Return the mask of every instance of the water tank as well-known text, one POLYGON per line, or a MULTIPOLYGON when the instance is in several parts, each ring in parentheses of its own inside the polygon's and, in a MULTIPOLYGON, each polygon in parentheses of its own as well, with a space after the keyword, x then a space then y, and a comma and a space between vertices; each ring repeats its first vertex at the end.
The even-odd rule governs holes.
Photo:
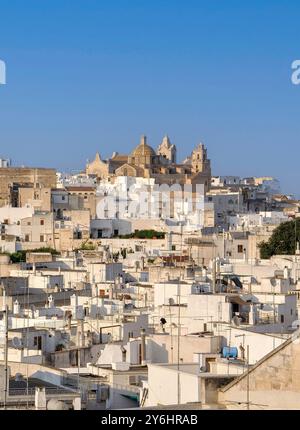
POLYGON ((238 349, 235 347, 223 347, 222 352, 222 356, 225 358, 237 358, 238 356, 238 349))
POLYGON ((47 410, 67 410, 69 409, 65 403, 59 400, 54 399, 50 399, 47 403, 47 410))

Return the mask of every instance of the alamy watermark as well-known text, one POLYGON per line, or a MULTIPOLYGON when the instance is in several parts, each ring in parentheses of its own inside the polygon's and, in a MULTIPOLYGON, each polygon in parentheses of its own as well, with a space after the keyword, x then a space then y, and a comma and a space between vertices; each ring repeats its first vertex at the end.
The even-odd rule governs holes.
POLYGON ((204 213, 204 197, 205 193, 203 184, 197 184, 193 187, 190 183, 183 186, 176 184, 171 185, 165 184, 155 184, 150 190, 146 185, 136 189, 135 185, 130 186, 127 191, 115 189, 109 193, 105 193, 97 205, 97 217, 100 219, 126 217, 130 219, 145 219, 170 218, 190 216, 195 213, 204 213))
POLYGON ((300 60, 294 60, 291 67, 293 71, 293 72, 291 76, 291 80, 294 85, 300 85, 300 60))
POLYGON ((0 59, 0 85, 2 85, 6 84, 6 65, 4 61, 0 59))

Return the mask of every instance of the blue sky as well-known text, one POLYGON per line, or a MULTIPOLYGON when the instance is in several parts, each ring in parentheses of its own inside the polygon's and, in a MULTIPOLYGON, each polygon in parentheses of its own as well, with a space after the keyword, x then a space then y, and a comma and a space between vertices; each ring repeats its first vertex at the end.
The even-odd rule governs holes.
POLYGON ((284 192, 292 192, 299 196, 300 171, 299 167, 300 149, 300 86, 291 85, 291 62, 300 58, 300 41, 299 37, 300 5, 299 0, 254 0, 250 1, 230 0, 150 0, 72 0, 11 0, 7 2, 0 0, 0 58, 7 63, 7 85, 0 87, 0 156, 12 158, 15 164, 57 167, 64 170, 83 168, 87 159, 92 159, 97 149, 103 157, 111 156, 112 151, 128 152, 138 143, 141 134, 146 134, 151 145, 156 147, 166 132, 177 146, 180 160, 187 156, 201 140, 207 145, 214 175, 273 175, 279 178, 284 192))

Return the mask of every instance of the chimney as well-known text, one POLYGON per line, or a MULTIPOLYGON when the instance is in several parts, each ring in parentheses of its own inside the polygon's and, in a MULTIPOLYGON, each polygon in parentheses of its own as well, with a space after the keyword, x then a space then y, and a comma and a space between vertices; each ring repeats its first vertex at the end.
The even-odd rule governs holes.
POLYGON ((146 336, 145 329, 141 329, 141 364, 144 365, 146 364, 146 336))
POLYGON ((81 337, 80 346, 83 347, 85 346, 85 341, 84 326, 84 320, 80 320, 81 333, 81 337))
POLYGON ((81 397, 76 397, 75 399, 74 397, 73 404, 73 410, 81 410, 81 397))
POLYGON ((54 300, 52 295, 50 295, 48 299, 48 308, 54 308, 54 300))
POLYGON ((15 315, 19 315, 20 313, 20 305, 18 301, 19 300, 15 300, 14 302, 13 309, 13 314, 15 315))
POLYGON ((35 392, 35 409, 38 410, 46 410, 46 395, 45 388, 36 387, 35 392))
POLYGON ((69 314, 68 317, 68 330, 71 330, 72 314, 69 314))

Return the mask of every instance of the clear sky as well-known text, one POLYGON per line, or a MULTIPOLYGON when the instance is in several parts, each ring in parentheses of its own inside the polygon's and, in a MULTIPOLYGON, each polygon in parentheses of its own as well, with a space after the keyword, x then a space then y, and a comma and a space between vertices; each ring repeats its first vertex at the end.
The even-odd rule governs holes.
POLYGON ((92 159, 97 149, 104 158, 110 156, 113 151, 128 152, 138 143, 141 134, 146 134, 152 147, 156 147, 166 132, 177 146, 180 160, 189 154, 195 145, 201 141, 207 145, 214 175, 272 175, 281 180, 283 191, 299 195, 300 173, 300 86, 291 85, 291 62, 300 58, 300 0, 205 0, 12 0, 8 1, 0 0, 0 58, 7 63, 7 85, 0 86, 0 156, 13 158, 14 164, 56 167, 65 170, 84 168, 87 159, 92 159))

